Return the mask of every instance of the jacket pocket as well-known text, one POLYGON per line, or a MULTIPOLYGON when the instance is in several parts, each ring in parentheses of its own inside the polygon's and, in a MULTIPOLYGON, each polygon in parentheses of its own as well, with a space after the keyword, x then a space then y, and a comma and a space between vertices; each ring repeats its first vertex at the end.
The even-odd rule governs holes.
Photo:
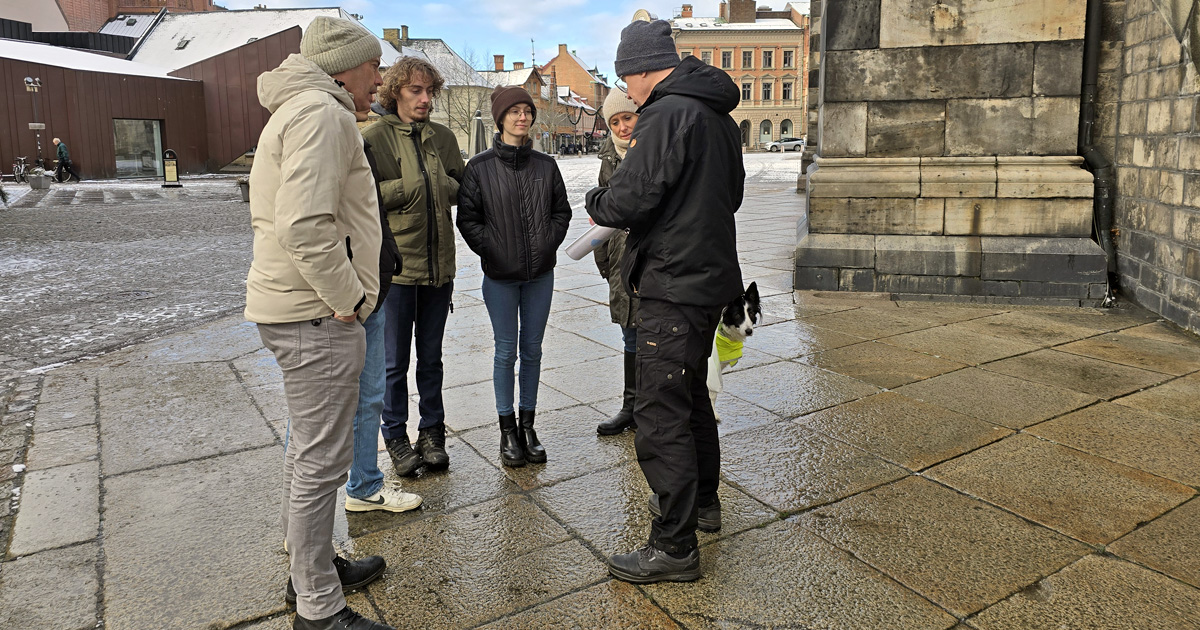
POLYGON ((639 324, 637 353, 640 371, 644 372, 649 391, 661 391, 674 389, 682 384, 686 377, 686 348, 689 325, 685 322, 652 319, 643 321, 639 324))
POLYGON ((388 222, 390 227, 398 242, 405 236, 411 235, 417 232, 423 224, 425 218, 421 213, 400 211, 400 212, 388 212, 388 222))

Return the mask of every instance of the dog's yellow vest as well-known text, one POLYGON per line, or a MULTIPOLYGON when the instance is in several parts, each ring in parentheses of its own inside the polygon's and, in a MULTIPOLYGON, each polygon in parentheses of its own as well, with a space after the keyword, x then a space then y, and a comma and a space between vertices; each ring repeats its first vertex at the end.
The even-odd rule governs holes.
POLYGON ((717 332, 716 334, 715 343, 718 353, 718 358, 721 363, 728 363, 733 367, 737 362, 743 355, 744 342, 734 341, 717 332))

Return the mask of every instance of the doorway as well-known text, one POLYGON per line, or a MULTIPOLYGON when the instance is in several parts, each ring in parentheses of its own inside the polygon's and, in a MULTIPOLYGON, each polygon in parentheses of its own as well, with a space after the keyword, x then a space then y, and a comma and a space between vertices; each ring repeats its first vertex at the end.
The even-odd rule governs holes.
POLYGON ((118 178, 159 177, 163 176, 161 126, 160 120, 127 119, 113 119, 116 172, 118 178))

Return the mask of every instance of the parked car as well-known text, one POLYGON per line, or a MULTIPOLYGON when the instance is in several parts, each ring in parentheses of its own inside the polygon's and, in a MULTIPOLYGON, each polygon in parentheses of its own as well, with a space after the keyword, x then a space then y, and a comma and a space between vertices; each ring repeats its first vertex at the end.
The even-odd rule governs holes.
POLYGON ((788 137, 784 137, 779 140, 768 143, 765 148, 771 152, 788 151, 803 151, 805 144, 803 139, 788 137))

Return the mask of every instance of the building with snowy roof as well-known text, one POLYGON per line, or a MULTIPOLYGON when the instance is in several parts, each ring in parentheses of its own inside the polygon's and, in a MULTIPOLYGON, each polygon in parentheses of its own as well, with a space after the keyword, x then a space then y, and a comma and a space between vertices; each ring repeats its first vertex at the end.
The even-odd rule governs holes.
POLYGON ((465 59, 450 47, 444 40, 436 38, 409 38, 409 26, 403 25, 399 28, 383 28, 383 39, 396 50, 419 50, 442 76, 445 85, 439 98, 435 101, 431 119, 448 127, 455 135, 461 148, 467 146, 476 112, 481 112, 486 120, 490 109, 490 96, 494 85, 480 73, 472 62, 465 59))
POLYGON ((695 15, 692 4, 684 4, 671 21, 680 57, 694 56, 706 63, 724 69, 740 88, 741 102, 731 115, 740 126, 743 145, 749 148, 760 148, 780 138, 800 138, 806 134, 806 103, 808 94, 809 6, 808 1, 787 3, 780 11, 757 6, 755 0, 729 0, 718 3, 716 16, 695 15))

